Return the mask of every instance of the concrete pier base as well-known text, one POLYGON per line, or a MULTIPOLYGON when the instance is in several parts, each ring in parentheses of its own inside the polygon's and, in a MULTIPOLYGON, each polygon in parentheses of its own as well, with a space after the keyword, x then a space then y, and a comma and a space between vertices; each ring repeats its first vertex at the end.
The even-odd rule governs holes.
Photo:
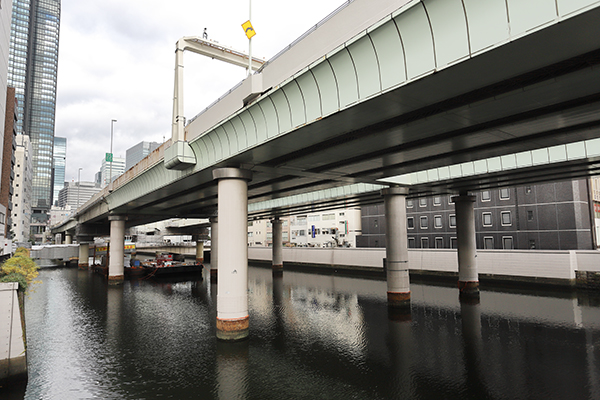
POLYGON ((196 263, 202 264, 204 261, 204 242, 199 240, 196 243, 196 263))
POLYGON ((109 284, 121 284, 124 279, 124 238, 126 217, 124 216, 113 215, 108 218, 110 222, 109 266, 108 269, 108 280, 109 284))
POLYGON ((283 221, 276 217, 272 221, 272 237, 273 241, 272 246, 272 266, 273 270, 283 270, 283 234, 282 229, 283 221))
POLYGON ((408 264, 408 244, 406 220, 406 205, 405 200, 408 193, 408 188, 402 187, 391 187, 380 191, 384 198, 384 202, 387 228, 386 231, 386 251, 387 289, 388 306, 395 308, 410 308, 410 288, 408 264))
POLYGON ((216 331, 217 339, 227 341, 234 341, 243 340, 247 338, 249 334, 249 316, 235 319, 221 319, 217 316, 216 331))
POLYGON ((476 197, 462 192, 461 195, 451 198, 455 204, 456 218, 457 246, 459 277, 458 281, 459 295, 461 298, 468 297, 479 297, 479 281, 478 277, 475 228, 474 207, 476 197))
POLYGON ((210 217, 211 229, 211 267, 210 271, 211 283, 216 283, 218 276, 218 217, 210 217))
POLYGON ((213 176, 218 182, 218 212, 219 228, 217 238, 219 245, 217 250, 219 275, 217 286, 217 338, 226 341, 237 341, 248 337, 249 330, 248 295, 248 276, 247 217, 248 201, 247 197, 248 183, 252 176, 250 171, 233 168, 221 168, 213 171, 213 176))
POLYGON ((78 268, 80 269, 84 269, 84 270, 89 268, 89 244, 87 243, 80 243, 79 245, 79 249, 78 268))

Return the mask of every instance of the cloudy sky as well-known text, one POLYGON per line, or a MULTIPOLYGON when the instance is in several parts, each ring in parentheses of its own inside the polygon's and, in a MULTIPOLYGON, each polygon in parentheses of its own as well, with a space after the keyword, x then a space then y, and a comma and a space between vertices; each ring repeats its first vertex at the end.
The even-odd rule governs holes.
MULTIPOLYGON (((249 0, 168 0, 62 0, 55 136, 67 137, 67 161, 66 180, 77 180, 78 168, 82 168, 81 181, 91 181, 100 168, 102 159, 110 149, 111 119, 115 119, 113 146, 113 155, 124 157, 127 149, 143 140, 162 142, 170 137, 174 71, 174 52, 176 40, 184 36, 201 36, 205 27, 210 39, 230 47, 247 52, 248 42, 240 25, 249 19, 249 0)), ((291 2, 284 0, 252 0, 252 23, 257 34, 252 40, 253 56, 268 59, 274 55, 342 4, 345 0, 305 0, 301 2, 291 2)), ((244 78, 247 74, 244 69, 187 52, 184 56, 185 73, 184 82, 184 102, 186 118, 190 119, 244 78)))

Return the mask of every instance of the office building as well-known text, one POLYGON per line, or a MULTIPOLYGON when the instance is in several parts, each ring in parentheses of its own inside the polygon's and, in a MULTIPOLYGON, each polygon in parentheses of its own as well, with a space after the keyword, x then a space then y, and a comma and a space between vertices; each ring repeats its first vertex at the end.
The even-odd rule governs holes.
MULTIPOLYGON (((590 185, 587 179, 576 180, 516 187, 485 190, 475 194, 477 199, 474 207, 476 230, 476 243, 478 249, 505 249, 582 250, 596 248, 597 241, 594 227, 595 223, 592 211, 590 185)), ((451 196, 440 196, 406 199, 407 215, 408 248, 456 248, 456 218, 451 196)), ((357 242, 357 247, 386 247, 384 203, 362 207, 362 233, 357 242)))
POLYGON ((23 243, 29 241, 30 237, 31 210, 32 184, 32 180, 33 168, 31 159, 32 149, 31 143, 28 135, 17 135, 16 139, 15 158, 13 189, 12 231, 14 235, 13 239, 18 243, 23 243))
POLYGON ((63 208, 68 205, 70 206, 72 210, 76 210, 91 198, 94 194, 98 193, 101 189, 95 182, 88 182, 83 181, 79 182, 65 182, 65 187, 59 191, 58 206, 63 208))
POLYGON ((129 169, 135 165, 153 151, 158 148, 161 144, 157 142, 149 142, 143 141, 126 150, 126 156, 125 171, 129 170, 129 169))
POLYGON ((101 174, 101 186, 104 187, 110 182, 109 177, 112 170, 112 181, 113 181, 125 172, 125 159, 121 157, 113 157, 113 161, 109 162, 104 159, 103 158, 100 172, 101 174))
POLYGON ((17 134, 26 134, 30 136, 33 152, 31 156, 33 168, 32 183, 32 232, 41 240, 41 233, 45 230, 52 198, 52 174, 56 86, 58 58, 60 11, 60 0, 13 0, 8 76, 8 85, 15 87, 18 104, 17 112, 18 116, 17 134))
POLYGON ((58 205, 58 197, 60 190, 64 188, 65 184, 66 158, 67 141, 66 138, 58 137, 54 137, 53 158, 53 192, 52 205, 58 205))
POLYGON ((14 128, 16 118, 15 109, 16 101, 14 88, 8 87, 6 97, 6 117, 3 131, 2 150, 2 156, 0 166, 0 238, 11 239, 12 235, 11 231, 12 225, 11 219, 12 215, 13 201, 13 183, 14 175, 13 170, 15 163, 14 152, 16 144, 16 132, 14 128))

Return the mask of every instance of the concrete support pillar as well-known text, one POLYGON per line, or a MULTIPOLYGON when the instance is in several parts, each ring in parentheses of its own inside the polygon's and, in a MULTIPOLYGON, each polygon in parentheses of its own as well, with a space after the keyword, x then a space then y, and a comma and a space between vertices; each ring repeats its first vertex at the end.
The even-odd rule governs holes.
POLYGON ((386 219, 386 243, 387 288, 388 306, 402 308, 410 308, 410 290, 408 260, 407 225, 406 208, 406 197, 409 190, 405 187, 391 187, 380 191, 384 198, 384 203, 386 219))
POLYGON ((196 243, 196 263, 202 264, 204 261, 204 241, 200 240, 197 240, 196 243))
POLYGON ((211 283, 216 283, 217 278, 218 274, 218 217, 210 217, 211 229, 211 263, 210 261, 211 267, 210 273, 211 279, 211 283))
POLYGON ((277 270, 281 271, 283 268, 283 232, 282 227, 284 222, 277 217, 272 220, 272 266, 273 270, 277 270))
POLYGON ((462 194, 451 198, 455 204, 458 258, 459 277, 458 284, 461 297, 466 296, 470 296, 479 297, 479 284, 477 267, 476 240, 475 229, 474 206, 476 197, 472 195, 462 194))
POLYGON ((79 250, 78 267, 81 269, 88 269, 89 267, 89 243, 79 243, 79 250))
POLYGON ((221 340, 233 341, 247 338, 249 330, 248 299, 248 282, 247 278, 248 268, 247 227, 247 183, 251 178, 251 171, 232 168, 221 168, 213 171, 213 178, 218 180, 218 213, 219 227, 217 239, 219 245, 217 249, 219 266, 219 277, 217 285, 217 338, 221 340))
POLYGON ((72 244, 72 236, 70 234, 66 233, 65 236, 65 244, 72 244))
POLYGON ((57 233, 56 235, 55 233, 55 244, 62 244, 62 235, 61 233, 57 233))
POLYGON ((125 225, 126 217, 116 215, 114 216, 109 216, 110 226, 110 233, 108 279, 109 283, 113 283, 115 284, 122 283, 124 279, 124 249, 125 225))

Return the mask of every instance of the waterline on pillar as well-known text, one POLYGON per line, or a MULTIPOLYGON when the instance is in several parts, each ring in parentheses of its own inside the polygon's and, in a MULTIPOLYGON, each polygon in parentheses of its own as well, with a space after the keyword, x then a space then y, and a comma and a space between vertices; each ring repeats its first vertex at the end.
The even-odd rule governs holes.
POLYGON ((237 341, 247 339, 249 335, 249 316, 235 319, 221 319, 217 317, 216 328, 216 333, 217 339, 225 341, 237 341))
POLYGON ((458 281, 459 294, 459 298, 462 302, 462 300, 474 299, 478 300, 480 296, 479 283, 478 281, 458 281))
POLYGON ((111 285, 119 285, 124 283, 124 275, 116 275, 110 276, 109 274, 108 279, 108 284, 111 285))
POLYGON ((387 291, 388 307, 399 308, 410 308, 410 304, 411 292, 393 292, 387 291))

